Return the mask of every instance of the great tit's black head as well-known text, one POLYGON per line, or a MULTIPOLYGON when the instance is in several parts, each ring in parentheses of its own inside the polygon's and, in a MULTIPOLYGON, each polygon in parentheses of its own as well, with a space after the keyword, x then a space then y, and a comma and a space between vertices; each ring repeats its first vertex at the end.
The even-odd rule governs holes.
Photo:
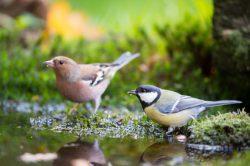
POLYGON ((161 92, 160 88, 157 87, 152 85, 142 85, 137 88, 137 89, 129 91, 128 93, 133 95, 137 96, 140 101, 143 108, 144 108, 153 104, 160 98, 161 92))

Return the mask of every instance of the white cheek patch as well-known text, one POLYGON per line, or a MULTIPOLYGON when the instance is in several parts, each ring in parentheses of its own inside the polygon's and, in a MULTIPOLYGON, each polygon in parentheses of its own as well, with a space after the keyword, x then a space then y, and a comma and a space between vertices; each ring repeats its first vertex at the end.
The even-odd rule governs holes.
POLYGON ((157 97, 158 96, 157 92, 151 92, 147 93, 143 92, 145 93, 138 93, 138 94, 140 98, 143 102, 150 103, 154 101, 157 97))

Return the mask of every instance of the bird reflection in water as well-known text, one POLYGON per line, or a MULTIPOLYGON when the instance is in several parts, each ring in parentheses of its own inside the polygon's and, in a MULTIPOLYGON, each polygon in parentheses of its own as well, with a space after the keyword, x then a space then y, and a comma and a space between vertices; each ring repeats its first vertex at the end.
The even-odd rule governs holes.
POLYGON ((99 146, 99 144, 97 140, 94 141, 94 143, 90 143, 78 140, 78 141, 66 144, 63 147, 58 150, 57 154, 58 156, 56 160, 54 160, 53 165, 56 166, 81 166, 98 165, 102 165, 106 164, 106 160, 104 155, 102 151, 99 146))
POLYGON ((167 164, 168 165, 178 165, 183 164, 186 160, 187 162, 187 155, 185 149, 185 145, 183 144, 178 143, 158 142, 159 143, 155 143, 146 148, 140 159, 141 166, 142 164, 143 166, 146 162, 147 163, 158 166, 167 164))

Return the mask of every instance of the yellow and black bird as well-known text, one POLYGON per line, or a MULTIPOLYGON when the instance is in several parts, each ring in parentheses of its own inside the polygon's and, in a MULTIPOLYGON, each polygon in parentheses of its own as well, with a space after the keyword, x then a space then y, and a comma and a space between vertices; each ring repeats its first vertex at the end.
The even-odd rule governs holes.
POLYGON ((209 101, 199 99, 188 96, 182 95, 176 92, 162 89, 152 85, 140 85, 136 90, 132 90, 127 93, 137 96, 142 106, 144 111, 148 117, 157 123, 165 126, 169 126, 168 131, 165 133, 168 135, 173 131, 175 127, 180 127, 186 125, 190 119, 195 119, 198 115, 200 113, 206 109, 206 108, 224 105, 235 104, 241 103, 241 101, 233 100, 209 101))
POLYGON ((141 156, 140 161, 141 165, 146 165, 150 163, 151 164, 155 166, 168 165, 183 165, 184 162, 189 162, 185 148, 185 145, 180 143, 169 143, 165 141, 163 142, 158 142, 153 144, 146 148, 142 155, 141 156))

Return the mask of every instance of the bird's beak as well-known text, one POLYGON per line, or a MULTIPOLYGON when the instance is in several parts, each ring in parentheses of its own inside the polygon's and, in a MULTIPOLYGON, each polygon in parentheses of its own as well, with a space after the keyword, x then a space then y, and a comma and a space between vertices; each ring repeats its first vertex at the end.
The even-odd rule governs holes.
POLYGON ((137 95, 137 94, 136 90, 132 90, 128 92, 128 94, 133 95, 137 95))
POLYGON ((44 63, 47 67, 54 68, 55 67, 53 59, 51 60, 45 61, 44 63))

